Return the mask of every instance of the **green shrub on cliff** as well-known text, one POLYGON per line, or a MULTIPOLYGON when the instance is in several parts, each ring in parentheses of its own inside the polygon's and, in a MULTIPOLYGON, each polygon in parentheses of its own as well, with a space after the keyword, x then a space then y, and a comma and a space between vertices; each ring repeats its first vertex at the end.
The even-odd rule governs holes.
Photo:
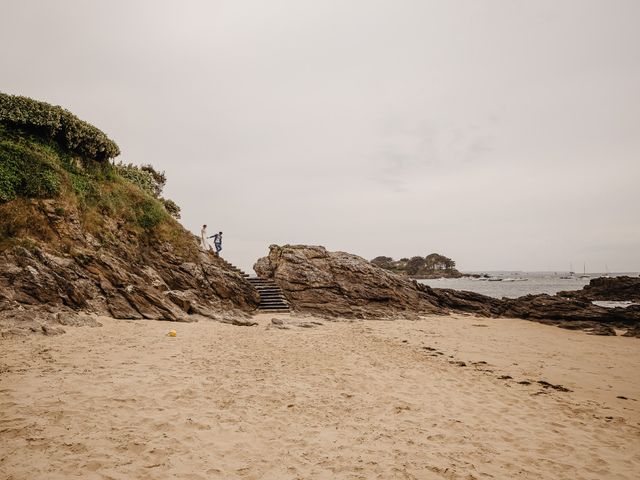
POLYGON ((138 166, 130 163, 126 164, 119 162, 113 166, 117 173, 124 178, 133 183, 143 190, 155 197, 159 197, 166 182, 166 179, 163 172, 158 172, 150 165, 138 166))
MULTIPOLYGON (((112 188, 105 194, 105 185, 122 181, 129 182, 153 197, 144 208, 138 208, 139 202, 131 202, 130 211, 140 213, 139 221, 133 222, 147 229, 161 221, 159 212, 168 214, 176 218, 180 218, 180 209, 176 203, 160 196, 166 181, 166 176, 149 165, 136 166, 132 164, 111 165, 107 160, 119 154, 118 146, 97 128, 79 119, 63 108, 27 98, 0 93, 0 204, 19 198, 54 198, 69 190, 81 209, 97 207, 107 214, 111 212, 117 188, 112 188)), ((121 193, 126 196, 132 193, 125 189, 121 193)))
POLYGON ((166 183, 166 176, 164 172, 159 172, 152 166, 148 164, 139 166, 130 163, 126 164, 119 162, 113 166, 117 174, 131 182, 157 199, 161 201, 166 211, 176 219, 180 219, 180 208, 174 201, 161 197, 164 186, 166 183))
POLYGON ((18 127, 54 140, 69 151, 94 160, 103 161, 116 157, 120 152, 119 147, 100 130, 90 124, 79 119, 70 112, 60 107, 21 96, 16 96, 0 93, 0 122, 9 125, 18 127))
POLYGON ((180 217, 180 209, 173 201, 160 197, 166 181, 166 176, 149 165, 114 165, 105 159, 118 153, 117 146, 96 128, 82 122, 61 108, 28 99, 0 94, 0 250, 17 242, 37 240, 48 243, 70 244, 72 240, 61 235, 56 224, 69 218, 72 223, 79 221, 84 231, 104 242, 115 243, 136 237, 145 242, 166 241, 183 251, 194 250, 192 236, 170 217, 180 217))
POLYGON ((55 196, 60 192, 61 184, 61 177, 57 167, 46 154, 25 146, 0 138, 0 203, 12 200, 19 196, 38 198, 45 198, 55 196))

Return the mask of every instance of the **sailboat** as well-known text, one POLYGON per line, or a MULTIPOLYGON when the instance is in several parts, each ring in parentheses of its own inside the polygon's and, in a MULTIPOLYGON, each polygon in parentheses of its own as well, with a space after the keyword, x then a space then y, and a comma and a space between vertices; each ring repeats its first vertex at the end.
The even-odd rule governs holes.
POLYGON ((573 279, 575 272, 573 271, 573 267, 571 261, 570 264, 570 268, 567 276, 562 276, 559 278, 564 279, 573 279))
POLYGON ((578 278, 590 278, 590 275, 586 274, 586 261, 583 265, 583 274, 578 278))

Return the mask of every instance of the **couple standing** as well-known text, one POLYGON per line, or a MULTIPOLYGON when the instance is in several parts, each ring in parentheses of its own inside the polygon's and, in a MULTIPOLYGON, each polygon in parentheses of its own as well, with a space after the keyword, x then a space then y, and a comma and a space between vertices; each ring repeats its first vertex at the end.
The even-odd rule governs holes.
POLYGON ((202 248, 206 251, 211 249, 207 241, 208 238, 213 238, 214 242, 216 256, 218 256, 220 251, 222 250, 222 238, 223 232, 220 232, 212 236, 208 237, 206 230, 207 226, 206 224, 202 226, 201 233, 201 244, 202 248))

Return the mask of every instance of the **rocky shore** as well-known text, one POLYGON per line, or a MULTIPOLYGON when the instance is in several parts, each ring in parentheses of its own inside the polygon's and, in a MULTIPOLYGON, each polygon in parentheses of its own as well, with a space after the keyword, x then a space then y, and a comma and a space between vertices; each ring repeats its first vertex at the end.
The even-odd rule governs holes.
MULTIPOLYGON (((36 331, 49 335, 63 332, 66 325, 97 325, 96 315, 121 319, 149 319, 187 322, 205 317, 225 322, 248 325, 246 318, 255 312, 260 300, 257 290, 226 262, 199 248, 198 240, 178 223, 180 208, 173 202, 160 196, 167 178, 150 165, 123 165, 110 162, 120 153, 118 146, 98 129, 59 107, 23 97, 0 94, 0 164, 4 181, 0 183, 0 336, 36 331)), ((391 257, 377 257, 371 261, 343 252, 329 252, 321 246, 271 246, 268 256, 257 261, 254 269, 259 276, 275 281, 294 310, 334 318, 417 318, 422 315, 464 313, 487 317, 516 317, 604 335, 615 335, 617 329, 639 337, 640 307, 606 309, 592 304, 592 299, 640 299, 638 278, 595 279, 582 291, 548 295, 530 295, 515 299, 496 299, 470 292, 431 288, 418 283, 409 276, 444 275, 459 276, 453 260, 436 253, 393 261, 391 257)))
POLYGON ((602 277, 591 279, 589 284, 585 286, 582 290, 574 291, 563 291, 558 293, 558 295, 567 298, 573 298, 588 301, 625 301, 640 302, 640 277, 620 276, 616 277, 602 277))
POLYGON ((623 330, 625 335, 638 336, 638 326, 640 322, 640 309, 635 307, 623 308, 606 308, 594 305, 588 300, 557 295, 529 295, 514 299, 497 299, 472 292, 432 288, 378 267, 358 256, 342 252, 330 252, 319 246, 291 245, 280 246, 272 245, 268 256, 259 259, 253 267, 258 275, 272 279, 280 286, 287 299, 295 310, 319 315, 338 316, 350 318, 382 318, 400 315, 412 317, 423 314, 446 314, 460 312, 489 317, 509 317, 527 319, 571 329, 577 329, 600 335, 616 335, 615 329, 623 330))
MULTIPOLYGON (((229 269, 221 260, 206 252, 198 252, 195 258, 186 258, 170 244, 143 245, 131 238, 106 248, 67 218, 63 221, 58 220, 58 229, 76 242, 71 253, 53 253, 36 246, 31 248, 15 247, 0 253, 0 318, 3 334, 37 332, 49 335, 63 332, 66 325, 96 325, 94 314, 121 319, 153 319, 189 322, 204 317, 231 323, 254 312, 259 302, 258 292, 240 275, 229 269)), ((258 275, 276 282, 294 311, 331 318, 372 319, 418 318, 423 315, 471 314, 482 317, 519 318, 600 335, 623 335, 640 337, 640 304, 624 308, 606 308, 592 304, 592 300, 619 298, 637 298, 639 282, 635 278, 595 279, 583 290, 552 295, 529 295, 513 299, 497 299, 473 292, 433 288, 376 266, 361 257, 343 252, 330 252, 320 246, 292 245, 278 246, 272 245, 268 256, 259 259, 253 267, 258 275)), ((55 225, 56 218, 48 217, 55 225)))

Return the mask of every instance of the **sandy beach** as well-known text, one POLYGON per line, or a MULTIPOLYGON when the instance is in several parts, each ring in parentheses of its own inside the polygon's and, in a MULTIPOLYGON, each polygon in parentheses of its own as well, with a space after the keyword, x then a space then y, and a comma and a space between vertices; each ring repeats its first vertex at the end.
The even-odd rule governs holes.
POLYGON ((520 320, 475 318, 466 316, 426 317, 421 320, 334 322, 307 317, 281 316, 288 330, 271 326, 272 315, 260 315, 256 327, 240 327, 209 321, 187 324, 153 321, 128 321, 100 318, 102 328, 76 327, 59 336, 7 337, 0 339, 0 477, 7 479, 285 479, 637 479, 640 475, 640 357, 638 338, 598 337, 520 320), (178 330, 175 339, 165 335, 170 329, 178 330))

